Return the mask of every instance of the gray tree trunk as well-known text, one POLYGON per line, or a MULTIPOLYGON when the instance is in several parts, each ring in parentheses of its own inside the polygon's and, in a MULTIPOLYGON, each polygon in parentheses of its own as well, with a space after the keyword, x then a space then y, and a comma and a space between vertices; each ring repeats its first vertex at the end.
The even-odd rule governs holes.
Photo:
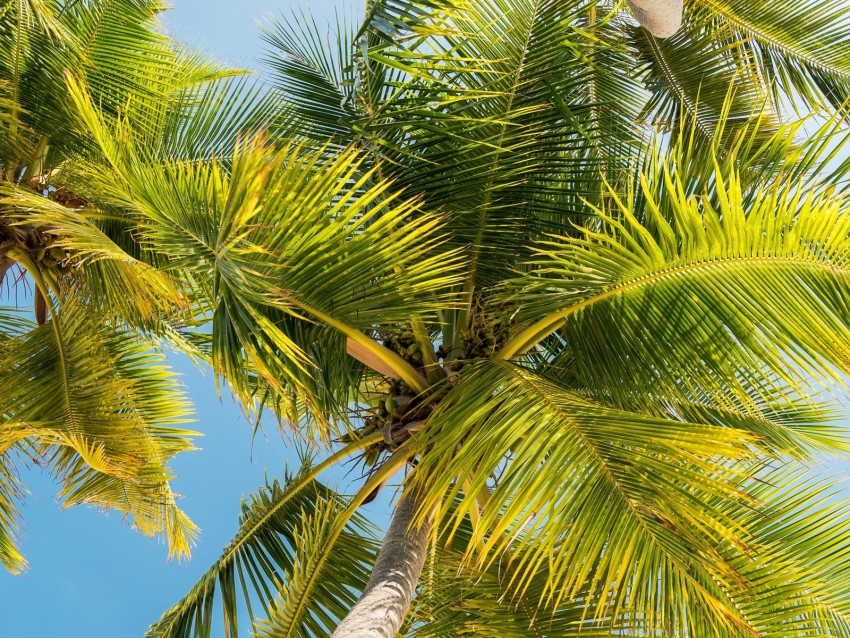
POLYGON ((337 627, 330 638, 395 638, 406 616, 415 592, 427 555, 427 540, 431 524, 430 520, 421 528, 412 528, 411 523, 422 501, 416 494, 406 491, 397 505, 368 583, 360 599, 337 627))
POLYGON ((683 11, 683 0, 628 0, 628 5, 638 22, 653 35, 660 38, 665 38, 674 35, 681 26, 683 11))

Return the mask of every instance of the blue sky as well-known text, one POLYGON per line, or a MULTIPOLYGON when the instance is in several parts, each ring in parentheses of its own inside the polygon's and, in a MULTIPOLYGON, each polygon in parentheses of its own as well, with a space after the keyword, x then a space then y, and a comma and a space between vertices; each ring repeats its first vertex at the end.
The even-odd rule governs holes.
MULTIPOLYGON (((239 2, 220 0, 171 0, 172 9, 165 14, 164 19, 171 34, 179 40, 244 68, 257 68, 256 59, 260 53, 262 44, 257 36, 258 31, 257 22, 288 12, 294 4, 287 0, 243 0, 239 2)), ((312 12, 319 20, 328 15, 332 17, 335 4, 334 0, 315 0, 309 3, 312 12)))
MULTIPOLYGON (((1 638, 26 638, 48 636, 55 638, 141 638, 150 623, 188 591, 236 530, 240 499, 264 483, 266 473, 280 476, 287 461, 297 466, 297 456, 286 446, 272 423, 264 434, 252 440, 252 428, 229 397, 218 398, 211 375, 203 373, 178 357, 171 361, 180 373, 197 407, 200 452, 182 455, 174 464, 179 476, 173 486, 185 496, 181 504, 202 530, 202 537, 189 564, 169 563, 165 546, 132 530, 116 512, 105 515, 90 508, 60 509, 53 498, 57 488, 36 468, 21 475, 31 494, 25 507, 24 552, 31 568, 25 575, 13 576, 0 569, 0 614, 2 622, 1 638)), ((265 0, 174 0, 175 8, 166 14, 165 21, 173 36, 242 68, 256 68, 261 45, 257 33, 256 19, 286 13, 290 4, 265 0)), ((309 6, 317 20, 333 19, 335 4, 330 0, 317 0, 309 6)), ((384 521, 384 507, 376 502, 371 515, 384 521)), ((349 483, 341 472, 329 476, 343 487, 349 483)))

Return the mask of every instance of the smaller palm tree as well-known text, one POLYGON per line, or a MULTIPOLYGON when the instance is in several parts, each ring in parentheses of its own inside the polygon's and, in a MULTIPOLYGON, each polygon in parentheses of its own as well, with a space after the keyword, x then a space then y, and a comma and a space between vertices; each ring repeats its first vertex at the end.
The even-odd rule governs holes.
POLYGON ((156 18, 165 6, 156 0, 36 0, 0 3, 0 280, 11 295, 33 299, 34 315, 4 306, 0 311, 0 414, 0 563, 15 573, 27 566, 17 546, 18 502, 25 492, 15 468, 31 462, 47 468, 61 486, 59 496, 64 506, 84 503, 123 511, 142 532, 166 535, 172 556, 186 556, 197 530, 177 506, 169 485, 171 459, 179 452, 194 449, 186 425, 193 410, 178 380, 166 365, 156 335, 187 351, 193 348, 177 331, 194 303, 184 283, 157 268, 156 257, 133 240, 131 220, 121 217, 118 201, 91 203, 98 180, 82 180, 83 171, 94 175, 109 172, 93 136, 79 116, 78 99, 97 103, 104 116, 132 124, 136 141, 160 154, 201 159, 233 144, 226 125, 215 125, 216 139, 206 135, 211 122, 228 122, 234 107, 223 99, 225 95, 248 97, 249 87, 233 74, 180 47, 164 35, 156 18))

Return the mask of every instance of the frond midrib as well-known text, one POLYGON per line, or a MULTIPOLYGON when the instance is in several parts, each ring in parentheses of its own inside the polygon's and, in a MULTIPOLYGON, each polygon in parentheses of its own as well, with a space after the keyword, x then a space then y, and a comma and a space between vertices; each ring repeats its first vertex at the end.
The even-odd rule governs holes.
POLYGON ((293 497, 322 471, 344 457, 383 438, 383 434, 376 433, 344 448, 317 466, 296 486, 292 488, 291 492, 274 505, 247 530, 243 530, 230 546, 225 554, 217 561, 216 565, 222 566, 228 563, 241 546, 245 543, 247 538, 252 536, 287 502, 293 497))
POLYGON ((670 86, 681 102, 691 114, 701 133, 708 139, 713 139, 713 133, 712 128, 702 121, 698 107, 693 101, 684 89, 669 64, 655 37, 647 34, 647 39, 659 65, 670 86))
POLYGON ((88 38, 83 42, 81 52, 87 56, 91 50, 106 20, 106 16, 114 5, 116 0, 107 0, 101 7, 101 11, 97 12, 93 26, 88 38))
POLYGON ((51 331, 54 337, 59 366, 61 371, 63 400, 66 410, 66 415, 72 430, 76 432, 80 431, 79 424, 70 389, 71 380, 64 336, 58 315, 50 299, 50 286, 41 275, 39 270, 29 258, 18 256, 32 276, 38 292, 43 296, 51 317, 49 322, 51 326, 51 331))
POLYGON ((296 631, 299 629, 298 620, 301 616, 304 610, 308 607, 310 595, 315 584, 317 582, 325 562, 325 558, 333 548, 328 546, 324 551, 320 552, 318 556, 314 554, 311 561, 311 565, 312 569, 307 570, 306 583, 302 582, 299 593, 296 597, 296 604, 294 610, 291 610, 291 621, 285 626, 285 632, 275 637, 278 638, 290 638, 296 635, 296 631))
POLYGON ((208 594, 211 586, 214 588, 218 575, 232 561, 234 556, 263 525, 315 478, 322 471, 346 456, 382 438, 383 434, 378 432, 344 448, 313 468, 276 503, 272 504, 264 515, 254 521, 250 528, 238 530, 237 536, 229 545, 224 553, 210 567, 187 595, 177 603, 169 618, 164 621, 160 619, 153 627, 158 633, 150 636, 168 636, 171 630, 187 610, 191 609, 208 594))

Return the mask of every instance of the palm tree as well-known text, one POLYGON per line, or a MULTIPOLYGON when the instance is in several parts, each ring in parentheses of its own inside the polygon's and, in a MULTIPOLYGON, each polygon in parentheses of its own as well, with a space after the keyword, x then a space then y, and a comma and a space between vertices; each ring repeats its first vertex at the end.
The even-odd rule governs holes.
POLYGON ((6 306, 0 309, 0 410, 4 421, 0 434, 0 562, 14 573, 26 568, 17 544, 18 502, 24 492, 16 469, 23 463, 45 467, 59 481, 62 506, 84 503, 122 511, 142 532, 165 534, 173 557, 186 555, 197 530, 177 506, 169 485, 171 459, 176 453, 192 449, 191 432, 183 428, 192 416, 191 406, 175 375, 167 368, 158 341, 191 352, 194 347, 176 331, 195 303, 184 284, 156 267, 156 255, 139 249, 130 224, 114 203, 93 206, 85 189, 98 186, 79 177, 86 170, 105 172, 95 141, 78 115, 73 90, 79 82, 105 115, 132 124, 138 140, 166 155, 200 159, 232 144, 238 124, 225 125, 234 110, 224 96, 249 96, 249 86, 232 72, 174 44, 155 19, 165 6, 157 0, 28 0, 0 3, 0 278, 12 298, 31 298, 34 314, 6 306), (217 138, 204 136, 213 121, 217 138))
MULTIPOLYGON (((34 72, 59 84, 64 124, 85 132, 64 147, 69 160, 28 168, 43 151, 5 162, 4 229, 25 226, 47 236, 44 246, 19 241, 7 255, 30 271, 53 319, 31 330, 9 340, 23 345, 2 387, 33 390, 5 409, 10 432, 72 450, 76 464, 52 452, 59 475, 90 502, 117 494, 116 473, 79 471, 138 448, 103 418, 84 445, 73 438, 90 421, 49 415, 46 388, 67 387, 104 411, 106 369, 87 359, 96 347, 113 366, 141 361, 139 334, 176 345, 209 362, 250 411, 272 411, 309 440, 339 447, 324 460, 268 485, 244 505, 239 534, 201 581, 150 630, 150 636, 210 636, 219 604, 228 634, 238 635, 243 608, 259 636, 531 635, 850 636, 850 575, 839 557, 848 549, 848 510, 835 481, 816 460, 848 450, 846 432, 834 425, 828 391, 847 374, 850 315, 846 304, 850 219, 841 191, 850 163, 829 162, 842 140, 850 64, 843 8, 817 0, 738 6, 713 0, 690 3, 677 36, 661 41, 639 28, 619 5, 575 0, 371 2, 365 23, 331 48, 308 20, 269 29, 274 92, 252 93, 240 85, 210 89, 205 72, 179 76, 159 100, 105 97, 119 76, 34 72), (404 488, 379 551, 375 530, 356 510, 405 468, 404 488), (318 473, 351 455, 361 459, 369 477, 351 498, 317 483, 318 473), (32 260, 56 245, 67 253, 45 269, 32 260), (79 382, 49 380, 43 370, 77 370, 79 382), (27 173, 53 178, 70 200, 57 195, 27 173), (101 341, 76 336, 94 320, 101 341), (133 343, 135 355, 98 344, 133 343), (33 363, 49 355, 59 358, 51 369, 33 363)), ((110 401, 109 415, 150 417, 146 440, 186 445, 157 408, 168 407, 145 362, 126 374, 129 388, 157 389, 146 409, 110 401)), ((13 132, 36 109, 11 100, 6 124, 13 132)), ((134 476, 133 487, 165 486, 159 464, 134 476)), ((36 20, 26 23, 49 40, 59 27, 36 20)), ((56 20, 96 3, 69 3, 56 20)))
POLYGON ((78 105, 112 170, 97 176, 100 195, 125 204, 143 244, 164 254, 163 268, 202 290, 209 329, 195 336, 239 397, 256 410, 271 409, 310 439, 342 445, 324 460, 264 488, 244 506, 239 533, 199 583, 149 630, 152 637, 210 636, 219 603, 227 635, 238 635, 242 609, 260 636, 632 635, 769 636, 850 636, 850 574, 841 558, 850 546, 846 499, 820 459, 848 451, 847 431, 836 425, 830 392, 848 370, 850 218, 842 192, 850 162, 839 162, 850 68, 845 8, 816 0, 738 5, 711 0, 689 3, 679 34, 662 42, 636 26, 619 5, 573 0, 457 2, 372 2, 360 30, 344 30, 331 50, 309 15, 269 28, 271 74, 291 110, 282 132, 243 138, 228 164, 162 163, 79 94, 78 105), (357 509, 404 468, 407 477, 381 548, 357 509), (354 455, 369 471, 357 493, 347 498, 315 482, 320 471, 354 455))
MULTIPOLYGON (((662 42, 636 26, 618 4, 572 0, 456 2, 370 2, 364 25, 341 34, 331 49, 308 16, 269 28, 271 75, 291 108, 284 136, 244 138, 229 166, 158 165, 102 123, 97 138, 111 165, 112 200, 131 202, 145 241, 170 256, 177 277, 205 283, 211 362, 246 404, 272 409, 310 439, 343 444, 325 460, 265 487, 244 507, 239 533, 202 580, 149 631, 151 637, 212 636, 215 606, 221 605, 227 635, 238 635, 242 609, 260 636, 564 636, 568 635, 775 636, 850 636, 850 577, 842 557, 850 546, 846 499, 820 459, 847 452, 847 431, 835 425, 830 391, 847 374, 849 216, 842 192, 850 162, 839 162, 850 68, 845 7, 814 0, 746 5, 710 0, 688 3, 681 31, 662 42), (373 529, 355 512, 403 468, 407 478, 379 552, 373 529), (355 495, 346 498, 315 482, 319 472, 353 455, 369 470, 355 495)), ((104 120, 93 104, 80 104, 92 131, 104 120)))

